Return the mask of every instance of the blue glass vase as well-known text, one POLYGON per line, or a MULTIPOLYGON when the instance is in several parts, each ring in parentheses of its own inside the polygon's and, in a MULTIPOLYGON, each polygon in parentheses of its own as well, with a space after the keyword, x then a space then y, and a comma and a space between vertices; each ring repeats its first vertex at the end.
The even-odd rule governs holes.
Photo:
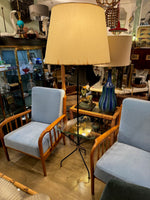
POLYGON ((103 87, 103 90, 99 100, 99 106, 100 112, 108 114, 110 114, 114 113, 114 112, 116 108, 117 102, 115 92, 115 87, 112 82, 111 79, 111 70, 109 70, 108 73, 108 79, 106 83, 103 87))

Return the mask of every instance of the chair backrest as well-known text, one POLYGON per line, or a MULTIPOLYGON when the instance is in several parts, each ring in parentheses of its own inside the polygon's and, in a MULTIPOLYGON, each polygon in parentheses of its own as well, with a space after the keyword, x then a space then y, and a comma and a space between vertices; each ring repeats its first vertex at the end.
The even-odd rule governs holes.
POLYGON ((49 124, 51 123, 63 114, 63 98, 65 94, 65 91, 61 89, 48 88, 44 87, 33 87, 32 90, 32 121, 36 121, 49 124))
POLYGON ((121 117, 119 132, 118 137, 118 141, 124 143, 131 145, 144 150, 150 152, 150 102, 145 100, 136 99, 130 98, 126 98, 123 102, 121 117))

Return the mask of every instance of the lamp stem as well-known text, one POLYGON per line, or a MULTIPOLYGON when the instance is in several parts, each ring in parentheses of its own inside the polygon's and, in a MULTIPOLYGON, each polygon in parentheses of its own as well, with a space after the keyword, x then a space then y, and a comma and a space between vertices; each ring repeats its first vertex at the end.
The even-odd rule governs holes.
POLYGON ((66 114, 66 90, 65 77, 65 66, 63 65, 61 65, 61 76, 62 84, 62 88, 65 92, 64 100, 63 113, 66 114))
POLYGON ((62 89, 64 89, 66 93, 66 88, 65 79, 65 66, 63 65, 61 65, 61 75, 62 85, 62 89))
POLYGON ((77 142, 79 145, 80 140, 79 142, 79 66, 77 66, 77 142))

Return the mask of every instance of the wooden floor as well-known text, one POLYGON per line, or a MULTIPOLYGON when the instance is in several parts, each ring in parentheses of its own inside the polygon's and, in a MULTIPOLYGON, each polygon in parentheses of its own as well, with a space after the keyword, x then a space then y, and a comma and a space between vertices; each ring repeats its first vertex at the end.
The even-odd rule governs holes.
MULTIPOLYGON (((63 162, 63 165, 60 169, 60 161, 69 153, 76 147, 67 139, 67 143, 65 147, 61 141, 52 154, 51 154, 46 162, 47 173, 47 177, 44 177, 42 171, 41 162, 38 160, 15 151, 9 150, 10 157, 11 161, 8 162, 5 157, 2 147, 0 147, 0 172, 23 184, 40 193, 44 193, 50 196, 52 200, 78 200, 76 199, 85 200, 99 200, 105 185, 99 181, 96 180, 95 185, 95 194, 92 198, 90 188, 91 185, 88 176, 86 168, 85 168, 79 153, 78 151, 73 154, 63 162)), ((87 153, 84 157, 87 164, 89 168, 89 164, 90 152, 93 142, 89 141, 82 145, 86 147, 87 153)))
MULTIPOLYGON (((105 186, 106 185, 96 179, 95 184, 95 195, 91 197, 91 184, 88 178, 88 174, 86 169, 83 163, 80 155, 78 151, 73 154, 63 162, 63 165, 60 169, 60 161, 75 148, 74 144, 67 139, 66 140, 66 145, 63 145, 62 141, 59 143, 53 152, 46 161, 47 177, 44 177, 41 165, 41 161, 38 160, 15 151, 9 150, 9 153, 11 161, 8 162, 5 157, 2 147, 0 147, 0 172, 23 184, 40 193, 44 193, 50 196, 52 200, 99 200, 102 192, 105 186)), ((86 141, 83 145, 86 149, 86 155, 84 155, 85 161, 90 169, 90 152, 94 141, 90 141, 86 141)), ((74 103, 70 99, 70 103, 74 103)))

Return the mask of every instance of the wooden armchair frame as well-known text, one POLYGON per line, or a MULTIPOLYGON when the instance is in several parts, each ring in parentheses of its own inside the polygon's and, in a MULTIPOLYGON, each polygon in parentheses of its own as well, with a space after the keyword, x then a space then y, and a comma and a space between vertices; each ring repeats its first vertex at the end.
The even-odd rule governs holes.
POLYGON ((120 108, 120 113, 118 117, 119 117, 118 120, 118 124, 107 131, 101 135, 97 138, 96 137, 95 142, 92 148, 90 156, 90 162, 91 178, 91 192, 93 196, 94 194, 94 180, 96 177, 94 175, 95 164, 97 160, 99 160, 106 151, 115 143, 117 139, 117 135, 119 130, 119 126, 121 114, 121 110, 122 106, 120 108), (95 153, 97 149, 97 156, 95 159, 95 153))
MULTIPOLYGON (((58 125, 66 120, 66 114, 63 114, 47 127, 41 134, 38 140, 39 151, 40 153, 40 157, 37 157, 27 153, 20 151, 18 152, 20 152, 33 157, 41 160, 42 164, 43 171, 45 176, 47 175, 46 170, 45 161, 55 147, 57 145, 61 138, 63 138, 63 142, 65 146, 65 137, 61 132, 59 128, 58 125), (43 146, 42 143, 44 136, 48 133, 49 133, 50 141, 51 141, 51 145, 44 154, 43 150, 43 146), (58 127, 57 131, 58 137, 56 137, 56 132, 54 127, 58 126, 57 127, 58 127), (54 141, 52 144, 52 130, 54 134, 54 141)), ((0 125, 0 138, 5 154, 8 161, 10 161, 10 160, 7 148, 9 148, 17 151, 19 151, 18 150, 8 147, 5 146, 4 139, 4 135, 5 135, 4 131, 4 127, 6 128, 7 132, 8 133, 26 124, 31 121, 30 116, 31 110, 28 110, 10 117, 4 120, 0 125), (25 116, 25 120, 21 119, 25 116), (20 123, 20 125, 18 124, 20 123), (19 123, 18 122, 19 120, 19 123)), ((66 113, 66 95, 63 99, 63 113, 66 113)))
POLYGON ((117 139, 118 129, 119 131, 119 125, 117 125, 111 128, 111 129, 107 131, 102 135, 95 139, 95 142, 92 148, 90 156, 90 160, 91 176, 91 192, 93 196, 94 194, 94 178, 97 178, 94 175, 94 166, 96 165, 94 165, 96 161, 100 159, 105 152, 114 144, 117 139), (97 153, 97 158, 95 161, 95 155, 94 157, 96 150, 98 150, 97 153))

